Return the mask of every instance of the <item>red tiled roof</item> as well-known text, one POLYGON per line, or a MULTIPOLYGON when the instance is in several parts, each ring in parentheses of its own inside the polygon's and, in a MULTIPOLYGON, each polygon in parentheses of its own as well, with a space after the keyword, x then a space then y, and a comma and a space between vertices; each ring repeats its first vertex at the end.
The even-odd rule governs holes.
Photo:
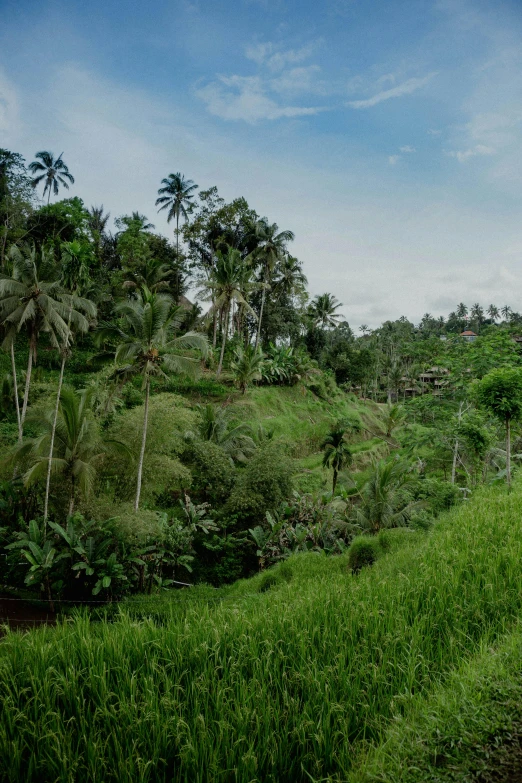
POLYGON ((461 333, 461 336, 478 336, 473 331, 469 330, 466 330, 461 333))

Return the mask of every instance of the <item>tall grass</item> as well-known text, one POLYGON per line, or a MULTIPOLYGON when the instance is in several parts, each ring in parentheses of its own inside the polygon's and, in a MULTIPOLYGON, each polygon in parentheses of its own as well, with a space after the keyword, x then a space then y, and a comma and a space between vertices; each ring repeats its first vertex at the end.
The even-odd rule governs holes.
POLYGON ((392 717, 402 712, 414 694, 426 692, 481 644, 491 643, 510 627, 522 608, 522 491, 519 486, 510 496, 499 489, 482 490, 471 502, 445 515, 430 535, 412 534, 403 546, 357 576, 347 573, 346 559, 307 555, 291 559, 292 578, 265 592, 257 592, 259 577, 228 590, 222 602, 186 600, 181 613, 165 599, 159 603, 161 621, 128 613, 111 623, 93 623, 83 616, 52 629, 8 634, 0 645, 0 779, 4 781, 118 781, 122 783, 149 781, 268 783, 347 780, 367 744, 379 741, 392 717))

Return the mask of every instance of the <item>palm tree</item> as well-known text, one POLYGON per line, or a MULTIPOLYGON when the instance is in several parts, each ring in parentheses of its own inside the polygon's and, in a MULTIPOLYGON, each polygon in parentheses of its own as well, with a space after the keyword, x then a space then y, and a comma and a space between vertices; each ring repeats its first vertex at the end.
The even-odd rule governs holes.
POLYGON ((470 313, 471 316, 476 322, 479 327, 482 323, 484 319, 484 311, 482 307, 479 303, 475 303, 472 307, 470 313))
POLYGON ((334 327, 338 325, 338 321, 343 317, 335 311, 342 306, 333 294, 326 293, 321 295, 316 296, 310 306, 310 311, 315 327, 320 326, 324 329, 330 327, 334 327))
POLYGON ((69 243, 64 243, 62 262, 62 282, 69 293, 61 295, 61 299, 68 306, 67 327, 67 333, 65 341, 61 347, 62 358, 57 393, 53 424, 51 432, 44 505, 44 530, 46 529, 54 444, 65 366, 73 337, 73 312, 75 322, 85 326, 84 315, 94 318, 96 314, 96 306, 88 300, 77 296, 80 285, 88 284, 89 279, 87 259, 80 242, 74 241, 69 243))
POLYGON ((92 413, 91 406, 92 389, 78 391, 64 386, 61 391, 58 419, 56 425, 54 419, 54 410, 49 410, 38 416, 31 416, 32 423, 42 431, 38 437, 29 440, 15 449, 10 459, 17 464, 30 464, 24 476, 24 483, 28 486, 43 479, 47 475, 50 444, 53 431, 55 431, 55 440, 51 462, 53 475, 62 477, 69 486, 68 514, 72 515, 79 492, 86 498, 92 490, 97 474, 97 467, 109 450, 114 448, 120 451, 128 451, 121 442, 102 439, 99 426, 92 413))
POLYGON ((302 270, 301 262, 296 258, 286 253, 277 265, 276 272, 276 276, 274 282, 274 291, 284 296, 298 296, 304 294, 306 285, 308 281, 302 270))
POLYGON ((176 253, 179 260, 179 221, 181 216, 187 221, 194 196, 194 191, 199 187, 191 179, 185 180, 184 175, 178 172, 169 174, 167 178, 162 179, 161 183, 163 186, 158 191, 159 195, 155 203, 156 206, 161 205, 158 211, 167 210, 167 221, 169 222, 175 218, 176 222, 176 253))
POLYGON ((245 394, 247 387, 255 381, 261 379, 262 375, 263 353, 249 344, 246 348, 239 347, 236 351, 230 366, 233 374, 235 384, 239 387, 242 393, 245 394))
POLYGON ((55 159, 52 153, 47 151, 39 151, 35 156, 38 160, 33 161, 28 167, 29 171, 36 176, 32 180, 31 185, 36 188, 40 182, 44 181, 43 197, 48 192, 48 205, 50 200, 51 190, 53 190, 55 197, 59 193, 59 183, 69 190, 68 180, 71 184, 74 183, 74 178, 70 173, 67 166, 62 159, 63 152, 55 159))
POLYGON ((508 320, 512 312, 512 308, 506 305, 501 308, 501 313, 505 320, 508 320))
POLYGON ((401 526, 407 523, 415 509, 421 507, 421 503, 413 501, 408 486, 413 479, 412 474, 408 471, 406 466, 397 460, 376 462, 372 474, 361 491, 361 505, 355 510, 355 520, 364 529, 377 534, 381 528, 401 526))
POLYGON ((234 301, 251 314, 255 318, 255 314, 245 298, 249 286, 245 277, 245 265, 239 250, 229 247, 225 254, 218 251, 214 268, 208 280, 203 283, 205 289, 211 291, 212 306, 209 311, 209 316, 217 311, 221 312, 223 328, 220 356, 216 375, 220 376, 222 369, 225 348, 228 335, 231 306, 234 301))
POLYGON ((371 331, 368 325, 364 324, 359 327, 359 331, 361 331, 363 335, 363 337, 371 333, 371 331))
POLYGON ((334 426, 327 434, 321 445, 321 449, 324 450, 323 461, 323 466, 328 467, 332 466, 333 470, 332 495, 335 493, 338 475, 339 471, 352 462, 352 454, 346 441, 346 436, 348 427, 346 422, 338 421, 334 426))
POLYGON ((200 415, 200 419, 197 433, 202 440, 216 443, 229 455, 230 459, 244 463, 257 447, 252 437, 250 426, 245 422, 238 423, 234 421, 231 407, 208 404, 195 406, 200 415))
POLYGON ((498 307, 492 304, 491 303, 487 310, 487 312, 490 318, 495 322, 497 318, 499 318, 500 313, 498 307))
MULTIPOLYGON (((56 277, 56 265, 50 252, 43 249, 38 253, 34 247, 21 250, 14 245, 9 252, 9 257, 12 263, 12 276, 0 275, 0 320, 7 329, 7 335, 4 341, 4 348, 10 348, 16 334, 23 329, 27 331, 29 340, 29 353, 23 401, 20 419, 22 431, 27 409, 33 362, 36 361, 38 341, 41 332, 46 332, 49 336, 51 345, 58 350, 67 342, 69 330, 67 322, 69 313, 68 304, 64 301, 62 288, 56 277)), ((79 331, 84 331, 89 327, 85 316, 73 309, 71 313, 71 326, 79 331)))
POLYGON ((278 262, 282 260, 286 254, 286 246, 289 241, 293 241, 294 235, 292 231, 288 230, 279 231, 277 224, 269 224, 266 218, 256 222, 253 233, 257 246, 250 255, 250 259, 260 265, 262 272, 262 279, 263 285, 261 303, 255 342, 255 349, 258 348, 264 308, 266 296, 266 292, 270 285, 270 279, 278 262))
POLYGON ((139 374, 143 376, 143 388, 145 392, 144 415, 141 446, 138 465, 137 485, 134 509, 138 510, 141 491, 143 465, 147 434, 151 376, 167 378, 166 372, 196 374, 199 368, 199 358, 186 355, 189 350, 198 349, 205 357, 208 349, 208 342, 205 336, 194 332, 189 332, 184 335, 175 337, 174 333, 180 322, 179 308, 175 307, 172 297, 166 294, 152 292, 144 285, 133 300, 124 301, 117 305, 116 312, 125 322, 124 330, 113 326, 105 326, 99 330, 99 339, 116 339, 119 343, 115 352, 115 360, 118 366, 115 371, 116 376, 127 378, 139 374))
POLYGON ((461 302, 458 306, 456 310, 456 315, 460 318, 466 319, 468 315, 468 310, 467 306, 463 303, 461 302))
POLYGON ((102 203, 101 207, 91 206, 88 219, 88 226, 94 242, 96 258, 99 260, 101 253, 102 241, 105 236, 106 238, 107 226, 110 216, 110 212, 104 213, 104 207, 102 203))

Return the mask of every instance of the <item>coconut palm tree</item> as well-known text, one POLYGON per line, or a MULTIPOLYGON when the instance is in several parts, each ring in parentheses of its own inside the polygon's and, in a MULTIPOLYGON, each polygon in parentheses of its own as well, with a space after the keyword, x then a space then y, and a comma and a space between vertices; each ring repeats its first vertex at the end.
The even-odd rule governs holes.
POLYGON ((152 292, 144 285, 134 299, 122 302, 116 306, 116 313, 124 320, 124 329, 113 326, 102 327, 99 331, 99 340, 112 339, 118 342, 115 354, 116 369, 115 376, 127 378, 133 375, 142 375, 145 398, 141 448, 139 456, 136 494, 134 508, 138 510, 141 491, 143 465, 147 434, 151 377, 168 378, 167 373, 185 373, 194 375, 198 372, 200 363, 196 356, 187 356, 187 351, 197 350, 206 357, 208 349, 208 342, 205 336, 194 332, 189 332, 181 336, 174 336, 180 321, 179 308, 175 307, 172 297, 166 294, 152 292))
MULTIPOLYGON (((43 331, 48 334, 52 346, 58 350, 67 342, 69 331, 68 323, 69 309, 68 304, 64 299, 63 290, 57 277, 57 267, 50 252, 43 249, 37 251, 34 246, 20 249, 14 245, 9 252, 9 258, 12 263, 12 276, 0 275, 0 322, 7 328, 7 335, 4 341, 4 347, 9 348, 16 333, 23 330, 27 332, 29 341, 29 353, 23 401, 20 419, 22 431, 27 409, 33 362, 36 361, 39 336, 43 331)), ((77 331, 87 331, 88 322, 84 315, 73 308, 71 315, 71 326, 77 331)))
POLYGON ((487 310, 487 312, 490 318, 494 321, 495 321, 499 318, 500 314, 499 308, 492 304, 491 303, 487 310))
POLYGON ((55 434, 58 418, 65 365, 69 354, 74 332, 72 325, 73 321, 73 312, 75 322, 84 325, 83 316, 96 317, 96 306, 90 301, 78 295, 79 287, 88 285, 89 277, 87 257, 80 242, 74 241, 69 243, 64 243, 62 261, 62 282, 67 293, 62 293, 60 298, 68 306, 67 325, 67 332, 65 340, 61 346, 61 352, 62 358, 56 400, 53 424, 51 432, 44 504, 44 530, 47 523, 51 476, 55 434))
POLYGON ((466 319, 468 315, 468 309, 467 307, 464 303, 460 302, 456 310, 456 315, 460 318, 466 319))
POLYGON ((308 281, 302 270, 302 264, 298 259, 286 253, 276 267, 276 273, 274 281, 274 291, 278 294, 285 296, 298 296, 303 294, 308 281))
POLYGON ((335 311, 342 305, 333 294, 326 293, 315 297, 310 306, 310 313, 315 327, 319 326, 324 329, 337 326, 339 320, 343 317, 335 311))
POLYGON ((512 310, 510 306, 504 305, 501 309, 501 313, 505 320, 507 321, 510 317, 512 310))
POLYGON ((184 175, 178 172, 169 174, 167 178, 162 179, 161 183, 163 186, 158 191, 158 197, 155 203, 156 206, 160 205, 158 211, 167 210, 167 221, 176 220, 176 252, 179 260, 179 221, 181 216, 187 221, 194 196, 194 191, 199 187, 191 179, 185 180, 184 175))
POLYGON ((103 203, 100 207, 92 206, 89 211, 88 224, 89 229, 92 236, 95 248, 95 255, 98 260, 100 259, 102 246, 104 238, 107 236, 107 225, 110 218, 110 212, 105 213, 103 203))
POLYGON ((245 348, 239 347, 236 351, 230 366, 233 374, 235 384, 237 385, 243 394, 245 394, 247 387, 257 380, 262 378, 263 353, 259 350, 248 344, 245 348))
POLYGON ((334 494, 335 492, 339 471, 352 462, 352 454, 346 441, 346 437, 348 426, 346 422, 338 421, 334 426, 327 434, 321 445, 321 449, 324 450, 323 461, 323 467, 333 467, 332 493, 334 494))
POLYGON ((65 189, 69 189, 69 183, 74 183, 74 178, 70 173, 67 166, 62 159, 63 152, 55 159, 53 153, 46 151, 40 151, 35 154, 36 160, 29 164, 28 169, 35 176, 32 180, 31 184, 35 189, 43 180, 44 184, 43 197, 48 192, 48 205, 50 200, 51 190, 53 190, 55 197, 59 193, 59 185, 62 185, 65 189))
POLYGON ((395 527, 407 524, 415 509, 422 507, 421 503, 413 501, 409 488, 413 477, 404 464, 395 459, 376 463, 370 477, 361 491, 361 504, 355 509, 355 521, 365 530, 377 533, 383 528, 395 527))
POLYGON ((234 301, 255 318, 255 313, 248 303, 246 297, 251 287, 247 281, 248 277, 245 277, 245 265, 239 250, 229 247, 226 253, 217 252, 215 265, 208 280, 203 281, 204 290, 211 292, 207 299, 211 299, 213 303, 209 311, 210 316, 218 310, 221 314, 223 327, 220 356, 216 375, 220 376, 222 369, 224 354, 228 335, 231 306, 234 301))
POLYGON ((24 477, 24 483, 28 486, 43 479, 47 475, 50 444, 53 431, 55 431, 55 440, 51 465, 53 475, 60 477, 69 488, 68 514, 72 515, 79 493, 85 497, 89 495, 95 482, 98 468, 104 456, 112 449, 127 453, 126 447, 121 442, 102 439, 99 425, 92 413, 91 406, 92 389, 77 391, 71 388, 62 387, 60 398, 59 415, 56 425, 54 419, 54 410, 49 410, 39 415, 31 416, 32 424, 41 431, 40 435, 25 442, 16 448, 10 458, 16 464, 29 465, 24 477))
POLYGON ((278 262, 282 261, 286 254, 286 246, 288 242, 293 241, 294 235, 292 231, 288 230, 279 231, 277 224, 269 224, 265 217, 255 223, 253 231, 256 247, 250 255, 251 262, 260 266, 263 285, 261 302, 255 344, 255 349, 258 348, 264 308, 266 297, 266 292, 270 286, 271 278, 278 262))
MULTIPOLYGON (((202 440, 216 443, 229 455, 230 459, 240 462, 246 462, 248 458, 255 451, 256 447, 250 427, 246 422, 234 422, 232 408, 225 406, 218 406, 211 404, 195 406, 200 418, 197 434, 202 440)), ((190 436, 191 432, 186 434, 190 436)))

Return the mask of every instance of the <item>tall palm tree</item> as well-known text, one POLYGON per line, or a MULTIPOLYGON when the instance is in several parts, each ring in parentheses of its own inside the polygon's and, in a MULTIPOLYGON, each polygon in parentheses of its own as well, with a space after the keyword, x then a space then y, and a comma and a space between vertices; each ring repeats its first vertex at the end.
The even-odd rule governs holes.
POLYGON ((88 285, 89 277, 87 259, 80 242, 74 241, 69 243, 64 243, 62 261, 62 282, 67 293, 61 294, 61 300, 68 306, 67 325, 67 332, 65 340, 61 346, 61 352, 62 358, 56 400, 53 424, 51 431, 44 505, 44 531, 47 523, 51 476, 55 435, 58 419, 65 365, 69 354, 74 332, 72 325, 74 312, 75 322, 80 324, 80 331, 84 331, 85 321, 84 316, 96 317, 96 306, 90 301, 78 295, 80 286, 88 285))
POLYGON ((42 432, 38 437, 29 440, 14 450, 11 460, 16 463, 30 465, 24 476, 24 484, 29 485, 41 480, 46 476, 48 469, 51 438, 55 439, 51 464, 52 473, 63 478, 69 487, 68 515, 72 515, 79 492, 86 497, 91 491, 97 474, 97 466, 111 448, 127 452, 126 447, 118 441, 102 439, 100 428, 92 413, 91 406, 92 388, 79 391, 63 386, 61 390, 58 420, 55 422, 54 411, 49 410, 40 415, 31 417, 32 423, 42 432))
POLYGON ((321 449, 324 450, 323 461, 323 466, 328 467, 332 466, 333 470, 332 493, 335 493, 339 471, 352 462, 352 454, 346 441, 347 427, 347 423, 339 420, 327 434, 321 445, 321 449))
POLYGON ((256 222, 254 229, 254 237, 257 246, 250 255, 251 260, 261 267, 263 287, 255 344, 255 349, 258 348, 264 308, 266 296, 266 292, 270 285, 271 278, 278 262, 282 260, 286 254, 286 244, 294 239, 294 233, 289 230, 280 231, 276 223, 269 224, 266 218, 256 222))
POLYGON ((501 309, 501 313, 505 320, 508 320, 512 312, 512 310, 510 306, 504 305, 501 309))
POLYGON ((100 206, 91 206, 88 219, 88 226, 94 242, 96 258, 99 260, 100 258, 103 239, 107 236, 107 225, 110 218, 110 212, 105 213, 103 204, 100 206))
POLYGON ((422 503, 414 501, 408 487, 413 479, 412 474, 408 471, 406 466, 397 460, 376 462, 370 477, 361 491, 361 503, 355 511, 355 520, 364 529, 376 534, 383 528, 395 527, 407 524, 414 510, 422 507, 422 503))
POLYGON ((315 297, 310 306, 310 312, 314 325, 324 328, 333 327, 337 326, 338 322, 342 317, 337 311, 342 305, 333 294, 326 293, 315 297))
MULTIPOLYGON (((9 348, 16 333, 24 330, 28 333, 29 353, 23 401, 20 419, 22 430, 27 410, 33 363, 37 357, 37 347, 40 334, 45 331, 49 336, 51 345, 58 350, 67 342, 69 330, 67 322, 69 313, 68 304, 64 301, 62 288, 56 274, 56 265, 50 252, 42 249, 38 253, 34 246, 21 249, 13 246, 9 252, 9 257, 12 264, 12 276, 0 275, 0 321, 7 329, 7 336, 4 340, 4 347, 9 348)), ((80 331, 85 331, 88 327, 88 320, 74 308, 71 314, 71 326, 80 331)))
POLYGON ((205 289, 211 292, 210 297, 213 303, 209 311, 209 315, 217 311, 221 312, 223 327, 221 349, 217 372, 218 377, 222 370, 225 348, 228 336, 231 306, 234 301, 256 318, 255 313, 248 303, 245 297, 248 293, 248 285, 245 279, 245 265, 239 250, 229 247, 226 253, 217 252, 216 262, 209 278, 203 284, 205 289))
POLYGON ((158 189, 158 197, 155 203, 156 206, 160 205, 158 211, 167 210, 167 221, 176 220, 176 253, 179 260, 179 221, 181 216, 187 220, 194 196, 194 191, 199 187, 191 179, 185 180, 185 176, 178 172, 169 174, 167 178, 162 179, 161 183, 163 186, 158 189))
POLYGON ((460 318, 466 319, 468 315, 468 309, 467 307, 464 303, 460 302, 456 310, 456 315, 460 318))
POLYGON ((487 310, 487 312, 490 318, 494 321, 495 321, 499 318, 500 314, 499 308, 492 304, 490 304, 487 310))
POLYGON ((44 184, 43 197, 48 192, 48 205, 52 189, 55 196, 58 195, 60 185, 69 190, 69 183, 73 184, 75 180, 62 158, 63 152, 55 159, 53 153, 46 151, 40 151, 35 154, 36 160, 29 164, 28 168, 31 173, 36 175, 32 180, 31 184, 35 188, 44 180, 44 184))
POLYGON ((227 453, 231 460, 245 462, 257 448, 253 439, 250 426, 245 422, 236 422, 233 417, 233 413, 231 407, 208 404, 195 406, 200 418, 197 433, 202 440, 216 443, 227 453))
POLYGON ((279 294, 286 296, 298 296, 304 293, 308 281, 302 269, 301 262, 296 258, 286 253, 277 265, 274 283, 274 290, 279 294))
POLYGON ((194 332, 189 332, 181 336, 173 336, 179 324, 179 309, 175 306, 171 296, 161 293, 154 293, 144 286, 133 300, 124 301, 117 305, 116 312, 123 320, 125 325, 123 329, 112 326, 103 327, 99 331, 100 339, 114 339, 119 343, 115 352, 116 369, 115 374, 121 377, 130 377, 134 375, 142 375, 145 398, 141 448, 139 456, 136 494, 134 508, 138 510, 141 490, 143 466, 147 434, 151 376, 166 378, 168 373, 188 373, 194 375, 199 369, 199 359, 193 356, 187 356, 187 351, 198 350, 206 357, 208 346, 208 342, 205 336, 194 332))

